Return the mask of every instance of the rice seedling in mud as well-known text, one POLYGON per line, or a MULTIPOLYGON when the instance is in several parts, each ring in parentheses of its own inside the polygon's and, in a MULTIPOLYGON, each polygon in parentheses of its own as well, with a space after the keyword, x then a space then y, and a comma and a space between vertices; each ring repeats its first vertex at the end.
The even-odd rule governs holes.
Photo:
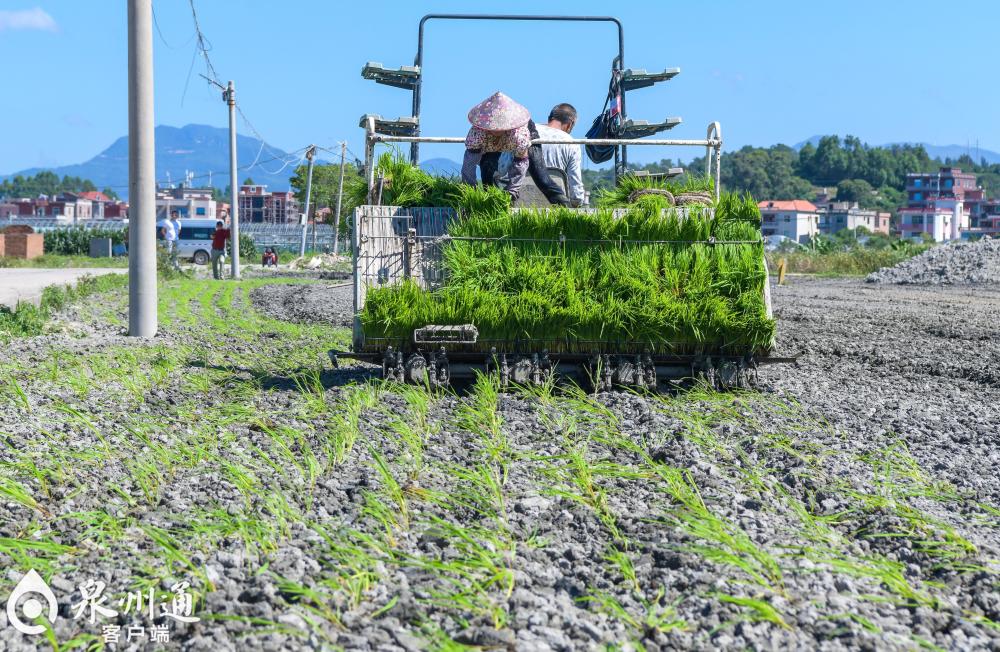
POLYGON ((732 604, 744 608, 744 614, 743 618, 753 621, 759 621, 768 622, 790 630, 790 626, 786 623, 777 609, 765 600, 757 598, 737 596, 721 593, 717 593, 712 596, 724 603, 732 604))
POLYGON ((331 419, 327 426, 326 441, 325 445, 328 452, 328 459, 337 464, 343 463, 352 451, 360 433, 363 413, 376 407, 384 390, 381 383, 371 382, 347 387, 344 394, 330 411, 331 419))
POLYGON ((553 351, 594 350, 684 352, 704 349, 737 352, 768 350, 774 337, 774 321, 766 317, 763 295, 764 269, 757 206, 749 197, 724 196, 716 209, 692 208, 684 215, 653 200, 634 205, 619 217, 607 209, 588 214, 565 209, 505 211, 469 189, 463 198, 471 207, 448 228, 451 239, 442 246, 445 283, 433 292, 422 290, 412 281, 369 289, 361 320, 367 336, 406 344, 415 329, 427 324, 475 324, 480 334, 480 348, 499 342, 534 341, 553 351))
POLYGON ((680 545, 684 549, 717 564, 734 567, 741 570, 758 584, 778 593, 784 593, 782 570, 777 560, 765 549, 752 540, 739 525, 719 517, 708 508, 690 474, 685 470, 647 460, 648 464, 656 473, 660 482, 657 487, 665 492, 676 505, 665 517, 664 522, 679 529, 692 538, 693 542, 680 545))
POLYGON ((503 418, 499 409, 500 394, 499 379, 493 374, 479 374, 468 398, 461 406, 457 413, 458 425, 474 434, 477 438, 487 460, 499 468, 502 482, 506 481, 507 473, 512 453, 509 440, 503 430, 503 418))
POLYGON ((595 591, 577 600, 588 603, 598 610, 626 624, 639 636, 644 637, 656 633, 662 633, 677 629, 686 629, 687 623, 676 614, 676 603, 667 603, 664 598, 666 592, 661 587, 650 601, 636 591, 635 593, 638 598, 642 613, 638 615, 624 605, 614 596, 605 592, 595 591))

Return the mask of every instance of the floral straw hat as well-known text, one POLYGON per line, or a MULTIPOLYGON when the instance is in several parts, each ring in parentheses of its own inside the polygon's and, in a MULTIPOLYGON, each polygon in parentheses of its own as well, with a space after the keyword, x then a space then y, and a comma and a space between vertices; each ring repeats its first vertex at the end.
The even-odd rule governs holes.
POLYGON ((530 119, 530 111, 503 93, 498 91, 494 94, 471 109, 468 114, 468 119, 473 126, 486 131, 496 132, 513 130, 526 125, 530 119))

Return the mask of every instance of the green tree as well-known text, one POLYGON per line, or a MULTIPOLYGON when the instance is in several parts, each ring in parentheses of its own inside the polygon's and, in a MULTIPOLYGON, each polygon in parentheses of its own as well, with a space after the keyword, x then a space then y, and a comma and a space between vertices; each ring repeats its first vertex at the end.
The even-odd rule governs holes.
MULTIPOLYGON (((314 164, 311 201, 314 210, 326 207, 335 209, 339 184, 340 164, 314 164)), ((297 199, 304 205, 308 175, 308 166, 304 164, 297 167, 289 181, 297 199)), ((345 189, 352 180, 360 176, 357 167, 349 163, 345 165, 344 183, 345 189)), ((346 224, 345 218, 349 212, 346 201, 342 204, 341 225, 346 224)))
POLYGON ((243 185, 256 185, 254 181, 251 177, 246 177, 242 184, 243 185))
POLYGON ((858 202, 863 207, 868 207, 872 202, 873 187, 863 179, 846 179, 837 184, 837 193, 836 197, 838 201, 858 202))
POLYGON ((114 200, 116 201, 120 199, 118 194, 110 187, 105 187, 101 192, 110 199, 114 200))

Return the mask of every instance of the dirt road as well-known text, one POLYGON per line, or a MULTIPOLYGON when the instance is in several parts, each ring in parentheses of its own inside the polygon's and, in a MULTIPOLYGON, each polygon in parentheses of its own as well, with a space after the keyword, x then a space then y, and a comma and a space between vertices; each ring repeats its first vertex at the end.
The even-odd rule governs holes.
POLYGON ((22 268, 0 268, 0 305, 15 307, 19 301, 30 302, 37 305, 41 297, 43 289, 51 285, 70 284, 87 275, 96 276, 113 273, 126 274, 128 269, 118 268, 84 268, 46 269, 22 268))

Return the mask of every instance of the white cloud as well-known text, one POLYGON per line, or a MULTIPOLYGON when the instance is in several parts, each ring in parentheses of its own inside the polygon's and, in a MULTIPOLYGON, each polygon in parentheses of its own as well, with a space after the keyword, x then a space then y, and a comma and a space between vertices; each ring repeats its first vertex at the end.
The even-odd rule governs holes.
POLYGON ((39 7, 33 9, 19 10, 0 10, 0 32, 8 30, 34 30, 56 32, 58 27, 54 19, 49 14, 39 7))

